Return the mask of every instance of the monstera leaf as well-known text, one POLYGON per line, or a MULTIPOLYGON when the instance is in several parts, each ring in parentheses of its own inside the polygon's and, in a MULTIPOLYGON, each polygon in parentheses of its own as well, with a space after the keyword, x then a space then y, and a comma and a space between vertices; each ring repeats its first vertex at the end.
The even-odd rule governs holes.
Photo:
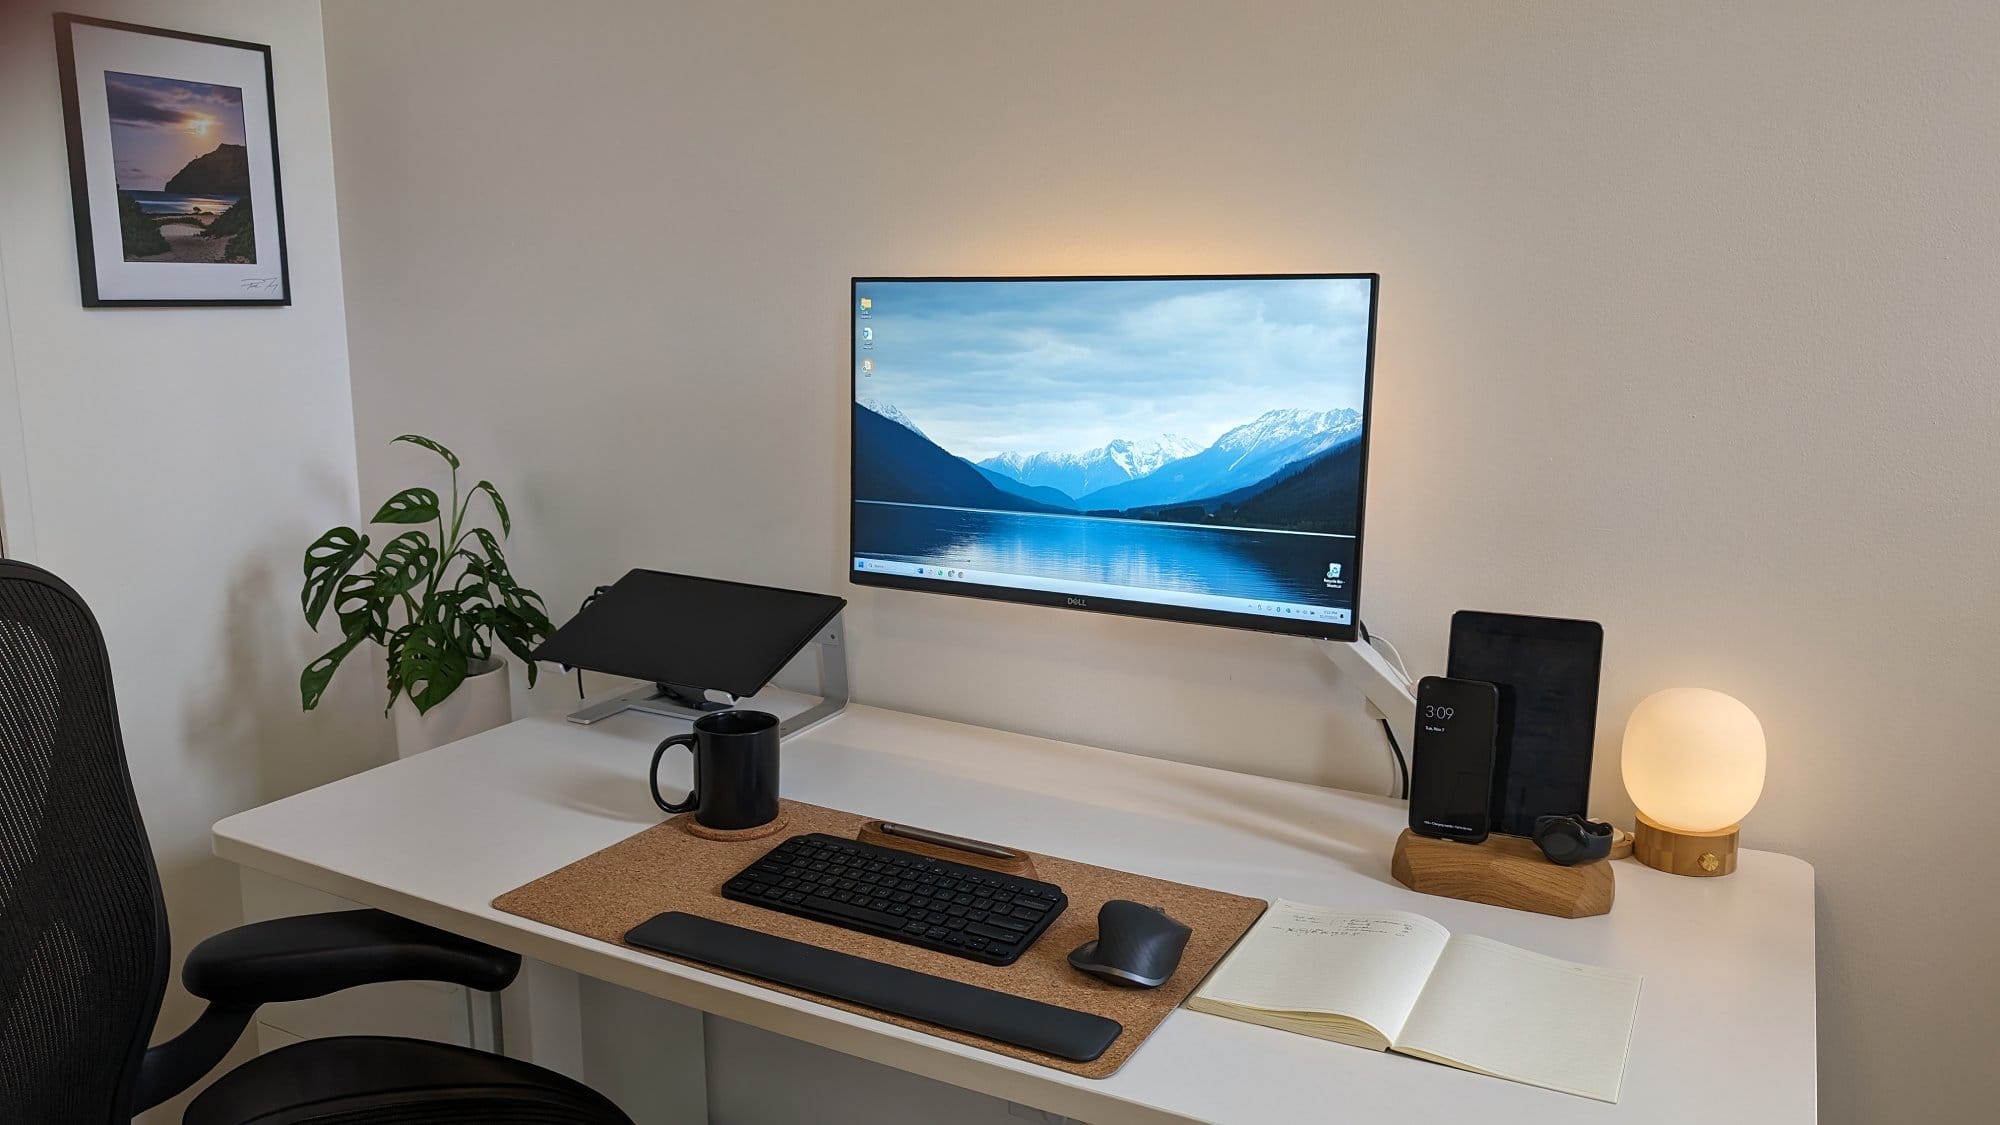
POLYGON ((406 434, 394 438, 393 442, 411 443, 430 450, 440 455, 455 472, 460 467, 460 461, 454 453, 433 439, 413 434, 406 434))
POLYGON ((426 581, 431 575, 437 561, 437 553, 424 533, 413 531, 400 535, 382 548, 375 573, 378 586, 385 597, 393 597, 406 593, 426 581))
POLYGON ((412 487, 396 494, 383 504, 370 522, 392 524, 419 524, 433 522, 440 518, 439 498, 436 492, 428 488, 412 487))
POLYGON ((342 579, 333 606, 345 637, 359 636, 381 642, 386 638, 390 600, 381 590, 376 571, 362 574, 351 574, 342 579))
POLYGON ((415 625, 405 624, 388 633, 383 642, 387 659, 388 670, 386 679, 389 696, 383 712, 387 715, 402 692, 402 682, 400 676, 400 665, 401 653, 410 633, 414 631, 415 625))
POLYGON ((484 574, 497 575, 511 583, 501 545, 491 531, 482 527, 474 527, 467 533, 476 543, 479 549, 476 553, 471 548, 461 547, 460 551, 471 565, 477 565, 484 574))
POLYGON ((503 536, 511 535, 511 522, 507 507, 495 486, 489 480, 482 480, 474 486, 473 492, 485 492, 489 497, 501 524, 503 536))
POLYGON ((368 537, 349 527, 341 526, 328 531, 306 549, 304 561, 305 584, 302 590, 301 603, 308 623, 315 628, 334 594, 337 585, 366 554, 369 541, 368 537))
POLYGON ((465 652, 469 661, 485 661, 492 657, 490 630, 482 635, 484 586, 461 586, 450 590, 440 590, 431 602, 431 608, 449 643, 465 652))
POLYGON ((366 637, 363 633, 348 636, 336 647, 308 664, 300 676, 300 689, 303 709, 310 711, 315 707, 324 693, 334 672, 342 661, 366 637))
POLYGON ((404 639, 397 654, 396 677, 401 687, 422 714, 450 696, 467 676, 469 662, 466 652, 451 643, 446 627, 438 621, 424 620, 416 623, 404 639))

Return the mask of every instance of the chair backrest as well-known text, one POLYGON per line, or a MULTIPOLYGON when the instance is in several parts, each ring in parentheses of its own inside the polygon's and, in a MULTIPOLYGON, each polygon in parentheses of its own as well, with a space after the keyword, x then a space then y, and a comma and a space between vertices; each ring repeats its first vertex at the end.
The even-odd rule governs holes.
POLYGON ((157 873, 134 796, 118 723, 106 649, 94 617, 75 592, 46 571, 18 562, 0 561, 0 1122, 97 1123, 128 1120, 140 1061, 158 1013, 169 970, 168 936, 157 873))

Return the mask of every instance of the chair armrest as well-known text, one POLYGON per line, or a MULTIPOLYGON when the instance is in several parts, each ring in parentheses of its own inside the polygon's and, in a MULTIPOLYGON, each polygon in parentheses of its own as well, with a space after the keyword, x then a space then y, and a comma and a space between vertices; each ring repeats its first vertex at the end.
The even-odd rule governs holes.
POLYGON ((183 984, 190 993, 224 1007, 253 1009, 260 1004, 313 998, 362 984, 407 980, 443 981, 489 992, 504 988, 518 973, 521 958, 515 954, 373 909, 365 909, 282 918, 245 925, 208 938, 191 950, 183 963, 183 984))

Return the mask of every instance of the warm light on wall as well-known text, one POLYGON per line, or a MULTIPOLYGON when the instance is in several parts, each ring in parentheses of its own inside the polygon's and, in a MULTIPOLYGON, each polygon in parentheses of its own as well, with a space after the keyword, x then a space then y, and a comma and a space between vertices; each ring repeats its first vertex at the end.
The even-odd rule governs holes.
POLYGON ((1753 808, 1763 789, 1766 767, 1766 743, 1761 723, 1745 704, 1722 692, 1698 688, 1672 688, 1655 693, 1641 702, 1627 723, 1622 752, 1623 782, 1639 811, 1633 855, 1650 866, 1681 874, 1701 876, 1725 875, 1736 869, 1737 823, 1753 808))

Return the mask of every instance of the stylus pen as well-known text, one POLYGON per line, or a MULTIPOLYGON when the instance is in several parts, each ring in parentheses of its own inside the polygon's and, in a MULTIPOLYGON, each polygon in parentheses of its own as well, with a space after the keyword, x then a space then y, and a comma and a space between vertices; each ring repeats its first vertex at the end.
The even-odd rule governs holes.
POLYGON ((880 827, 884 834, 1004 860, 1012 860, 1020 858, 1019 854, 999 846, 971 839, 906 825, 884 822, 880 827))

